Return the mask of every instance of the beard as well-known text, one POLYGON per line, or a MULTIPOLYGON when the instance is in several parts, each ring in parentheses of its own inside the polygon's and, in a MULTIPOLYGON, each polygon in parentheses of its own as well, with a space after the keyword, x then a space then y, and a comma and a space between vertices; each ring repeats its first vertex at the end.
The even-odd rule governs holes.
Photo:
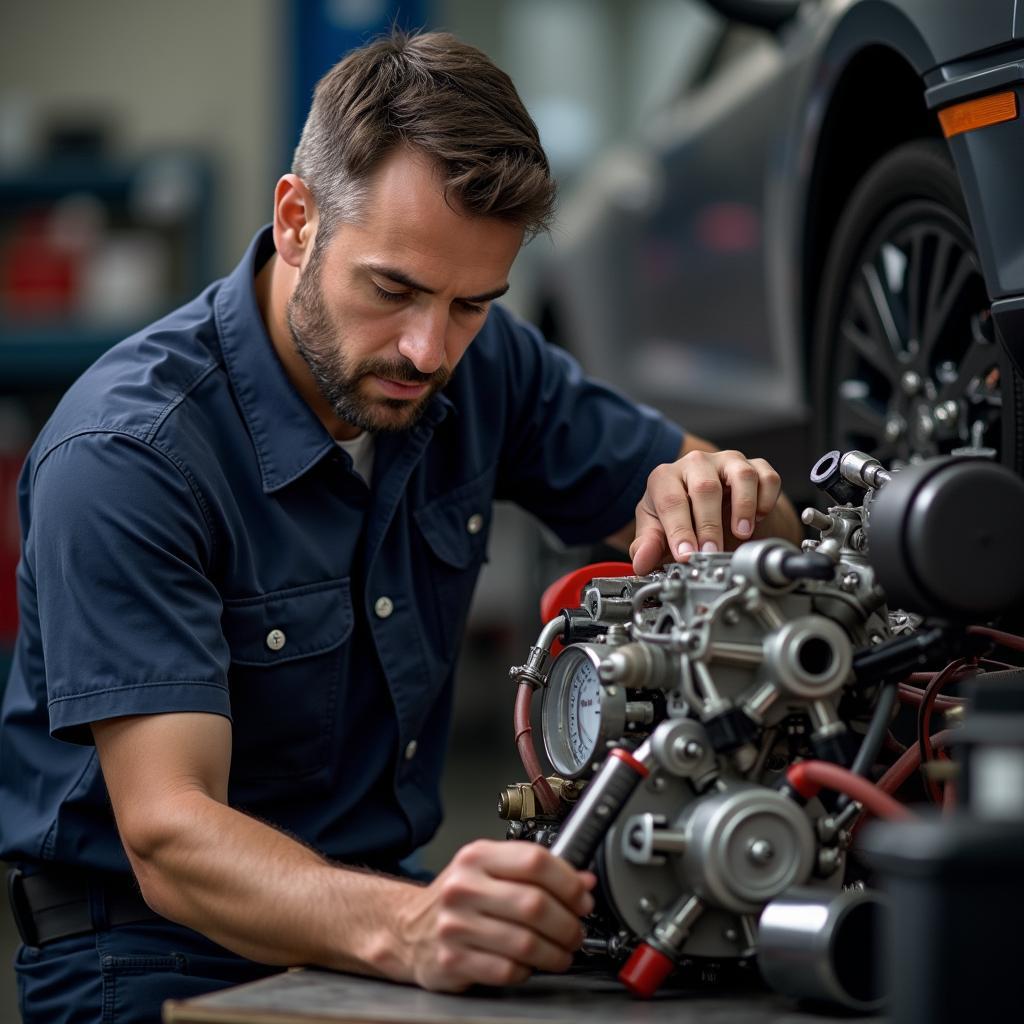
POLYGON ((346 356, 343 336, 328 311, 320 286, 321 250, 315 242, 309 262, 300 277, 286 307, 286 321, 297 351, 308 367, 321 394, 337 417, 360 430, 376 433, 406 431, 418 421, 431 397, 447 383, 451 373, 444 367, 431 374, 421 372, 407 359, 372 358, 354 362, 346 356), (414 384, 430 384, 427 393, 415 399, 369 397, 362 390, 363 380, 373 376, 414 384))

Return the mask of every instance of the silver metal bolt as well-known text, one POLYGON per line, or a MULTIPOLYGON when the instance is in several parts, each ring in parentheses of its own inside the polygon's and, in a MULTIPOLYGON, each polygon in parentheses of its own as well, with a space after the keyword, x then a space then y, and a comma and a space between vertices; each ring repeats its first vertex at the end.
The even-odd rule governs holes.
POLYGON ((843 856, 840 850, 834 847, 820 849, 817 858, 816 873, 821 877, 828 877, 835 873, 841 865, 843 860, 843 856))
POLYGON ((752 863, 759 865, 767 865, 773 859, 775 852, 771 843, 765 839, 755 839, 748 845, 748 856, 752 863))
POLYGON ((740 936, 735 928, 730 927, 723 930, 723 938, 727 941, 732 942, 736 942, 740 936))
POLYGON ((900 439, 906 428, 906 424, 903 418, 897 414, 893 414, 888 417, 885 424, 884 431, 886 441, 892 443, 900 439))
POLYGON ((948 400, 937 405, 934 411, 934 416, 935 420, 944 425, 949 423, 955 421, 959 413, 959 404, 954 400, 948 400))
POLYGON ((723 622, 731 627, 738 624, 740 620, 739 612, 734 608, 728 608, 723 614, 723 622))
POLYGON ((850 592, 855 591, 860 582, 860 577, 856 572, 851 572, 844 575, 840 584, 840 589, 846 592, 850 592))
POLYGON ((653 901, 649 897, 645 896, 638 901, 638 908, 640 912, 646 915, 652 914, 655 908, 653 901))
POLYGON ((901 376, 901 387, 905 394, 912 396, 918 393, 922 387, 923 381, 921 375, 912 370, 908 370, 901 376))
POLYGON ((806 525, 823 532, 831 529, 834 524, 832 518, 817 509, 811 508, 805 508, 801 515, 801 521, 806 525))
POLYGON ((717 567, 712 574, 714 582, 722 583, 726 578, 727 573, 725 567, 717 567))

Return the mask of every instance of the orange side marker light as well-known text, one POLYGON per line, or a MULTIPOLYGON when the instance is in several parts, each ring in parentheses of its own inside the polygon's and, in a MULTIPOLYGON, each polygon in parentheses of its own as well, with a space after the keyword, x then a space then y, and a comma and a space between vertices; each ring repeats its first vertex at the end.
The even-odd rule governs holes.
POLYGON ((1018 116, 1018 106, 1016 94, 1012 91, 1005 91, 958 103, 938 111, 938 118, 945 137, 949 138, 965 132, 1011 120, 1018 116))

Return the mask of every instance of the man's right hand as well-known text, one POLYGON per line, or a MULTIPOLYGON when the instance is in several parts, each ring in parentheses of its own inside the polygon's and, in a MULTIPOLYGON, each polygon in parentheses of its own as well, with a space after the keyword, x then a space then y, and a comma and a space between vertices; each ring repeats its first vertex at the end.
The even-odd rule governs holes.
POLYGON ((594 874, 577 870, 539 845, 530 843, 480 840, 464 847, 429 886, 411 892, 396 921, 403 959, 410 971, 409 980, 434 991, 461 991, 473 984, 508 985, 523 981, 535 970, 558 972, 568 969, 584 935, 580 918, 591 912, 594 902, 590 892, 596 881, 594 874))
POLYGON ((499 985, 522 981, 534 970, 566 970, 583 937, 580 917, 591 911, 594 875, 578 871, 533 843, 480 841, 464 847, 429 887, 333 864, 285 834, 227 805, 232 725, 215 714, 175 713, 134 716, 93 723, 96 746, 123 842, 147 903, 159 914, 200 932, 244 957, 272 965, 311 964, 383 976, 437 990, 458 991, 477 983, 499 985))

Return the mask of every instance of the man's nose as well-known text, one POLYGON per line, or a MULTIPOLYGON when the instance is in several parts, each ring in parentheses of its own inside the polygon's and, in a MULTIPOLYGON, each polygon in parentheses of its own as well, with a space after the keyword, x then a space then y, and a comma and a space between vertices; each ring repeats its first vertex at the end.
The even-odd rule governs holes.
POLYGON ((417 317, 408 327, 399 344, 399 352, 413 363, 419 373, 432 374, 444 365, 448 324, 447 312, 430 310, 417 317))

